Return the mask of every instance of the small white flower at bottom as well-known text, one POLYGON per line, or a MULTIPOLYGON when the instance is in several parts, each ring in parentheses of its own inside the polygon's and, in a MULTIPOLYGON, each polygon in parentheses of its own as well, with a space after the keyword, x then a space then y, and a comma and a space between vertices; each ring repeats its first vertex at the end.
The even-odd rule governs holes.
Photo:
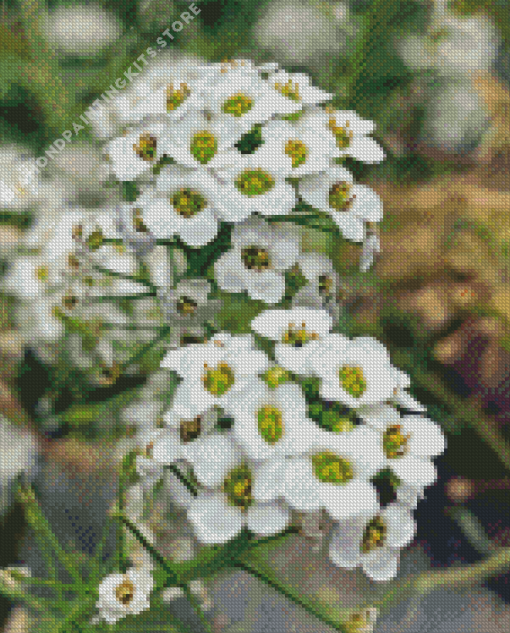
POLYGON ((400 554, 400 549, 408 545, 412 540, 415 534, 416 526, 410 510, 396 503, 391 503, 375 516, 363 516, 353 517, 337 524, 333 530, 329 551, 329 556, 333 563, 340 567, 351 569, 362 566, 363 570, 373 581, 385 581, 394 578, 397 573, 400 554))
POLYGON ((150 568, 131 568, 124 574, 110 574, 99 584, 99 599, 96 604, 101 616, 106 622, 113 624, 129 614, 136 615, 150 608, 149 595, 153 589, 154 583, 150 568))

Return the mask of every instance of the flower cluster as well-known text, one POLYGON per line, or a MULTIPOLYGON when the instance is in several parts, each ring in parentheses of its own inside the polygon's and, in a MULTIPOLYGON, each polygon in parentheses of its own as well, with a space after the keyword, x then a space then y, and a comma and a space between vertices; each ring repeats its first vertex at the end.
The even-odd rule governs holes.
POLYGON ((421 414, 424 408, 404 390, 409 386, 408 376, 394 367, 384 346, 371 337, 350 338, 331 332, 332 319, 326 310, 298 307, 286 310, 268 309, 251 321, 252 332, 274 343, 273 352, 277 365, 255 345, 253 335, 232 335, 222 332, 205 342, 168 351, 161 365, 182 377, 171 406, 163 416, 166 426, 151 433, 145 456, 138 457, 140 474, 149 458, 158 464, 178 464, 188 471, 197 495, 188 494, 187 513, 201 543, 225 543, 240 533, 244 526, 258 535, 270 535, 283 531, 291 522, 292 510, 309 513, 324 509, 336 524, 330 545, 330 557, 336 564, 350 568, 360 565, 374 580, 386 580, 396 575, 399 550, 413 539, 415 528, 412 512, 424 489, 435 481, 436 473, 431 458, 444 451, 444 437, 437 425, 421 414), (377 491, 377 480, 388 475, 396 490, 396 500, 382 508, 377 491))

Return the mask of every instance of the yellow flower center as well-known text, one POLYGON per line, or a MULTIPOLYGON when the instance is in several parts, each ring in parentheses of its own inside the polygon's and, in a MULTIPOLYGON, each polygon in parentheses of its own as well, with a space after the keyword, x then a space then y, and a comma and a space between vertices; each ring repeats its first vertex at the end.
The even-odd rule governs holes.
POLYGON ((332 185, 329 191, 328 200, 329 206, 336 211, 347 212, 356 196, 349 196, 351 188, 350 184, 344 181, 332 185))
POLYGON ((133 144, 133 149, 138 157, 147 162, 150 162, 154 160, 156 156, 157 140, 156 138, 147 133, 143 133, 145 134, 140 135, 138 143, 133 144))
POLYGON ((202 378, 206 390, 216 396, 222 396, 231 388, 234 383, 234 374, 230 367, 226 363, 220 362, 215 369, 209 369, 206 363, 203 368, 207 369, 202 378))
POLYGON ((337 126, 334 116, 329 119, 328 127, 331 131, 335 137, 337 146, 340 149, 346 149, 350 144, 353 136, 353 132, 348 128, 350 124, 349 121, 346 121, 345 127, 337 126))
POLYGON ((407 450, 407 443, 411 435, 403 435, 401 432, 402 428, 401 425, 392 425, 387 428, 383 435, 383 447, 387 457, 392 459, 403 456, 407 450))
POLYGON ((192 299, 186 296, 181 296, 177 303, 177 309, 179 313, 185 316, 192 315, 195 313, 198 304, 192 299))
POLYGON ((235 182, 236 187, 241 191, 241 193, 250 197, 252 196, 264 194, 274 187, 275 182, 271 175, 263 171, 260 168, 255 170, 247 170, 239 175, 235 182))
POLYGON ((173 83, 167 86, 166 93, 166 103, 167 111, 170 112, 177 109, 189 96, 191 92, 186 83, 181 83, 179 89, 174 89, 173 83))
POLYGON ((271 368, 267 370, 263 377, 267 385, 271 388, 275 388, 279 385, 285 383, 289 378, 289 373, 281 367, 277 366, 271 368))
POLYGON ((206 199, 197 192, 188 188, 182 188, 170 198, 171 204, 180 215, 186 218, 192 217, 204 209, 207 205, 206 199))
POLYGON ((226 493, 228 502, 232 505, 239 507, 245 512, 252 503, 252 480, 251 473, 248 467, 244 466, 240 466, 230 471, 228 476, 223 485, 222 490, 226 493))
POLYGON ((297 101, 301 101, 301 97, 299 93, 299 83, 294 83, 290 78, 285 84, 277 83, 274 84, 274 88, 284 96, 292 100, 297 101))
POLYGON ((101 230, 97 229, 90 234, 86 241, 88 248, 93 251, 98 250, 101 246, 103 242, 103 235, 101 230))
POLYGON ((292 168, 297 168, 302 164, 306 162, 308 152, 307 148, 305 144, 298 140, 289 140, 285 146, 285 154, 292 158, 292 168))
POLYGON ((282 339, 282 343, 290 345, 296 348, 302 347, 311 340, 318 340, 319 337, 317 333, 306 329, 306 324, 302 321, 300 329, 296 329, 294 323, 289 323, 289 327, 284 333, 282 339))
POLYGON ((312 463, 314 474, 319 480, 327 483, 340 484, 344 484, 353 479, 354 475, 351 464, 346 460, 331 452, 327 451, 312 455, 312 463))
POLYGON ((249 97, 241 93, 236 93, 224 102, 222 106, 222 112, 238 117, 242 116, 247 112, 253 107, 253 100, 249 97))
POLYGON ((269 253, 264 249, 255 246, 252 246, 241 249, 241 253, 242 261, 248 269, 260 272, 270 268, 270 260, 269 253))
POLYGON ((216 153, 218 148, 218 144, 215 136, 208 131, 204 130, 196 133, 193 137, 191 143, 190 150, 195 159, 202 164, 206 164, 216 153))
POLYGON ((386 525, 380 517, 374 517, 366 526, 360 547, 362 553, 367 553, 378 547, 384 546, 384 544, 386 533, 386 525))
POLYGON ((142 209, 140 208, 135 208, 133 211, 133 227, 136 232, 141 232, 145 233, 149 231, 146 226, 143 222, 142 209))
POLYGON ((284 430, 283 425, 282 414, 280 410, 275 407, 267 405, 257 411, 258 427, 260 433, 263 439, 269 444, 274 444, 280 440, 283 435, 284 430))
POLYGON ((35 274, 37 279, 44 282, 48 280, 49 274, 49 268, 46 266, 40 266, 35 269, 35 274))
POLYGON ((134 597, 135 588, 132 582, 127 579, 125 579, 122 583, 116 587, 115 591, 116 599, 124 605, 126 605, 130 603, 134 597))
POLYGON ((340 386, 352 396, 356 398, 361 397, 366 390, 367 386, 364 376, 362 368, 345 365, 340 369, 339 374, 340 386))

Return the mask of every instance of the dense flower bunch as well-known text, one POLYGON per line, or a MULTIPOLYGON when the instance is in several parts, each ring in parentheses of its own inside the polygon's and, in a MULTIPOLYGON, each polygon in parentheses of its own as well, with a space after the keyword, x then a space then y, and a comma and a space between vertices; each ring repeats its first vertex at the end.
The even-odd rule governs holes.
MULTIPOLYGON (((246 528, 257 535, 274 535, 288 527, 295 512, 311 516, 324 511, 335 524, 328 553, 335 564, 349 568, 360 566, 375 581, 395 577, 400 549, 413 539, 415 528, 412 512, 419 498, 436 477, 432 458, 444 451, 444 438, 438 426, 423 415, 425 409, 408 394, 409 377, 394 367, 384 346, 371 337, 348 338, 337 331, 342 283, 327 256, 302 252, 295 208, 300 200, 332 219, 345 239, 364 243, 361 270, 367 270, 380 247, 374 225, 382 219, 382 202, 372 189, 356 183, 351 173, 340 164, 344 156, 371 163, 382 161, 385 153, 371 136, 375 125, 353 113, 321 106, 334 96, 312 85, 307 75, 279 70, 275 63, 257 67, 247 59, 218 64, 180 65, 146 74, 97 119, 108 137, 109 124, 130 126, 104 147, 112 173, 121 183, 134 182, 137 194, 132 202, 93 211, 75 208, 47 227, 42 245, 12 262, 3 286, 20 299, 18 311, 31 340, 47 344, 47 359, 65 333, 68 360, 91 372, 98 365, 113 381, 137 343, 150 341, 152 324, 169 326, 171 332, 161 367, 122 415, 138 432, 136 468, 142 484, 137 493, 148 496, 169 465, 177 476, 168 490, 185 509, 200 544, 225 544, 246 528), (241 292, 270 306, 252 320, 249 335, 209 329, 221 304, 218 295, 241 292), (186 263, 222 235, 228 227, 229 245, 219 246, 206 268, 186 268, 186 263), (377 487, 381 478, 390 478, 396 500, 382 506, 377 487), (171 399, 158 398, 170 370, 180 381, 171 399), (298 272, 304 281, 298 292, 289 292, 288 272, 298 272), (132 299, 128 310, 115 299, 132 299), (247 152, 246 142, 255 140, 256 150, 247 152)), ((151 566, 144 563, 122 574, 109 575, 100 586, 97 606, 108 623, 146 608, 152 587, 151 566)))

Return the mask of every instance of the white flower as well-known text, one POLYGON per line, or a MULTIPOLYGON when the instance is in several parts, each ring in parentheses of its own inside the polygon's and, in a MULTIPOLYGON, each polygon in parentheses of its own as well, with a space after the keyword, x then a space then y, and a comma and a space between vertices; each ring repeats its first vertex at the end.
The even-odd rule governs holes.
POLYGON ((33 434, 12 424, 3 416, 0 417, 0 516, 4 511, 9 501, 11 484, 21 473, 25 472, 31 477, 35 471, 36 459, 38 451, 38 443, 33 434))
POLYGON ((369 479, 379 470, 379 464, 370 448, 375 447, 374 440, 364 427, 355 427, 351 432, 337 433, 325 431, 317 427, 312 448, 305 454, 300 456, 272 458, 261 465, 257 474, 253 491, 253 497, 261 501, 269 501, 282 496, 297 511, 313 511, 324 507, 334 520, 339 520, 365 513, 377 512, 379 506, 376 491, 369 479))
POLYGON ((427 407, 420 403, 404 390, 411 386, 411 381, 409 375, 398 368, 394 367, 394 374, 397 385, 394 391, 394 393, 390 401, 396 405, 414 412, 425 412, 427 407))
POLYGON ((316 105, 320 103, 331 99, 334 95, 312 85, 309 76, 303 73, 288 73, 280 69, 278 72, 272 74, 268 79, 268 83, 282 95, 304 106, 316 105))
POLYGON ((300 109, 300 105, 286 98, 271 88, 267 83, 254 73, 244 73, 242 68, 234 68, 224 73, 218 78, 213 79, 204 93, 206 101, 206 108, 214 114, 225 114, 234 120, 236 124, 246 132, 256 123, 263 123, 267 121, 275 114, 290 114, 300 109))
POLYGON ((260 47, 270 50, 284 63, 293 64, 307 64, 321 53, 335 56, 342 50, 343 46, 338 30, 332 21, 322 14, 320 10, 308 3, 294 1, 288 2, 274 2, 270 3, 265 13, 255 26, 254 31, 255 40, 260 47))
POLYGON ((267 303, 275 304, 281 301, 285 293, 285 279, 282 272, 294 266, 299 254, 299 239, 280 229, 272 227, 261 218, 253 216, 240 225, 236 225, 232 234, 232 240, 233 248, 222 255, 215 263, 214 268, 216 281, 221 289, 227 292, 241 292, 246 289, 250 297, 255 300, 261 300, 267 303))
POLYGON ((398 383, 388 352, 382 344, 372 337, 359 337, 352 340, 340 334, 329 334, 321 343, 316 352, 311 358, 311 365, 316 374, 322 379, 320 390, 323 399, 337 401, 356 409, 366 404, 379 404, 391 398, 398 383))
POLYGON ((302 118, 300 122, 304 125, 309 121, 318 121, 334 138, 337 148, 336 157, 349 156, 357 160, 367 163, 378 163, 385 159, 385 153, 377 142, 369 136, 375 129, 375 125, 373 121, 361 118, 355 111, 342 111, 329 108, 325 110, 318 107, 312 107, 302 118))
POLYGON ((187 399, 194 413, 201 414, 215 405, 227 409, 231 393, 245 387, 247 380, 253 379, 268 368, 269 360, 263 351, 253 349, 253 340, 251 336, 226 336, 220 333, 204 344, 195 344, 175 350, 170 350, 162 360, 161 367, 174 370, 186 380, 178 386, 175 397, 176 401, 181 402, 180 398, 187 399))
POLYGON ((394 578, 397 573, 400 554, 400 550, 411 542, 415 534, 416 526, 410 510, 396 503, 388 505, 376 515, 353 517, 340 523, 334 528, 330 544, 329 555, 334 564, 343 568, 352 569, 361 565, 364 572, 375 581, 385 581, 394 578))
POLYGON ((277 362, 285 368, 295 373, 302 374, 310 373, 310 358, 317 349, 321 341, 329 332, 333 324, 332 318, 325 310, 302 307, 297 307, 290 310, 266 310, 253 319, 251 323, 251 328, 260 335, 276 341, 275 354, 277 362))
POLYGON ((363 246, 360 264, 360 271, 365 272, 372 266, 376 255, 380 253, 381 249, 379 237, 375 231, 370 231, 366 229, 365 234, 365 238, 363 242, 363 246))
POLYGON ((213 169, 221 167, 227 164, 232 165, 236 163, 239 156, 238 152, 231 153, 224 151, 233 148, 244 132, 243 128, 237 123, 235 118, 224 114, 213 117, 207 117, 201 112, 191 112, 171 129, 171 133, 174 143, 169 147, 168 154, 179 163, 185 166, 195 168, 205 167, 213 169))
POLYGON ((195 454, 196 449, 190 446, 192 442, 200 445, 200 439, 205 437, 213 430, 218 418, 218 414, 215 408, 198 415, 183 403, 174 401, 174 406, 163 416, 168 428, 161 430, 151 443, 151 456, 157 462, 163 464, 171 464, 179 460, 187 460, 193 463, 191 456, 195 454))
POLYGON ((165 84, 154 90, 148 86, 149 80, 144 77, 144 83, 136 86, 135 91, 140 96, 136 100, 133 95, 130 100, 126 97, 121 101, 123 95, 119 95, 116 104, 123 118, 127 120, 141 120, 145 117, 163 115, 173 122, 180 121, 187 113, 203 109, 205 105, 202 96, 203 81, 190 79, 186 72, 182 69, 170 73, 165 84))
POLYGON ((378 437, 379 451, 383 456, 383 468, 390 468, 399 479, 407 484, 416 488, 424 488, 432 484, 436 478, 436 469, 430 458, 440 454, 445 450, 446 444, 445 436, 438 425, 426 417, 414 415, 401 416, 392 406, 381 405, 364 409, 358 413, 365 423, 373 428, 378 437))
POLYGON ((148 190, 139 197, 134 204, 142 210, 141 215, 143 222, 157 238, 169 238, 177 234, 189 245, 195 247, 203 246, 215 238, 219 228, 218 217, 222 215, 223 207, 221 199, 221 189, 216 180, 204 170, 195 170, 172 165, 163 170, 157 179, 156 192, 148 190))
POLYGON ((297 263, 303 275, 312 286, 313 290, 317 291, 324 302, 332 301, 336 299, 341 288, 340 279, 330 259, 321 253, 313 252, 307 252, 301 254, 298 259, 297 263))
POLYGON ((233 436, 251 459, 261 460, 276 456, 300 454, 309 448, 315 425, 306 415, 306 402, 301 389, 297 384, 282 384, 271 390, 261 379, 242 392, 233 395, 230 409, 235 421, 233 427, 233 436))
POLYGON ((364 221, 379 222, 382 218, 382 202, 379 196, 370 188, 364 185, 355 184, 352 174, 344 167, 332 167, 324 173, 305 176, 298 184, 298 192, 307 203, 319 210, 328 213, 332 218, 345 238, 358 242, 363 241, 365 233, 364 228, 364 221))
POLYGON ((300 177, 304 175, 325 171, 330 167, 331 159, 336 153, 336 146, 332 137, 317 120, 312 119, 303 123, 292 124, 287 121, 270 121, 260 129, 264 143, 253 155, 273 167, 282 175, 292 177, 300 177))
POLYGON ((244 155, 240 154, 235 167, 226 169, 216 174, 218 178, 224 185, 222 189, 222 196, 224 200, 222 212, 222 219, 229 222, 241 222, 254 212, 269 216, 274 215, 286 215, 292 210, 296 203, 296 194, 291 184, 287 183, 279 171, 277 165, 266 156, 256 152, 250 155, 244 155))
POLYGON ((169 149, 171 144, 168 135, 168 129, 165 124, 157 123, 149 123, 134 130, 128 130, 127 134, 113 140, 104 148, 112 164, 112 170, 117 178, 122 181, 129 181, 149 171, 169 149))
POLYGON ((45 258, 37 256, 23 256, 15 259, 3 280, 3 285, 6 291, 16 295, 22 299, 34 299, 46 294, 49 288, 60 280, 58 274, 54 267, 50 266, 45 258))
POLYGON ((119 37, 121 33, 121 25, 112 12, 105 11, 99 5, 81 5, 77 6, 65 6, 57 7, 45 20, 44 28, 48 41, 64 53, 69 54, 83 56, 96 54, 119 37))
POLYGON ((1 147, 0 154, 0 207, 15 211, 20 211, 36 203, 40 200, 43 188, 41 179, 35 168, 35 158, 31 151, 20 145, 12 144, 1 147))
POLYGON ((208 544, 217 543, 224 543, 232 539, 246 526, 254 533, 262 535, 276 534, 286 528, 291 518, 290 510, 279 502, 259 503, 252 496, 253 483, 257 476, 255 467, 243 462, 243 456, 239 448, 233 443, 229 434, 208 437, 194 456, 194 471, 197 478, 203 484, 220 490, 199 492, 188 508, 188 518, 192 523, 197 537, 200 542, 208 544))
POLYGON ((110 624, 114 624, 120 619, 129 614, 137 615, 150 607, 149 597, 154 585, 151 569, 147 567, 129 568, 125 574, 110 574, 99 584, 99 599, 96 604, 102 618, 110 624))
POLYGON ((167 317, 172 323, 178 323, 184 325, 198 325, 212 319, 221 307, 221 302, 217 300, 209 300, 208 296, 211 290, 211 285, 208 280, 200 279, 184 279, 179 282, 176 287, 165 292, 161 299, 162 308, 164 309, 167 317))

